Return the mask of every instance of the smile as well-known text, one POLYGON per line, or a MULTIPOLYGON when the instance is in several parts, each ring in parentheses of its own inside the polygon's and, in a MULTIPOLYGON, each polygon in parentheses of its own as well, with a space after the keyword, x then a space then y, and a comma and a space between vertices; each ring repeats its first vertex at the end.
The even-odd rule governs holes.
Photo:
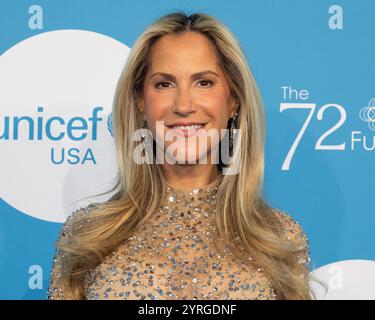
POLYGON ((177 128, 186 130, 197 129, 201 128, 204 126, 201 124, 198 124, 194 125, 182 126, 184 125, 169 126, 172 128, 177 128))
POLYGON ((179 136, 183 136, 188 137, 197 135, 199 129, 200 129, 204 128, 205 124, 199 123, 195 123, 197 124, 176 124, 168 126, 167 127, 174 131, 172 132, 179 136))

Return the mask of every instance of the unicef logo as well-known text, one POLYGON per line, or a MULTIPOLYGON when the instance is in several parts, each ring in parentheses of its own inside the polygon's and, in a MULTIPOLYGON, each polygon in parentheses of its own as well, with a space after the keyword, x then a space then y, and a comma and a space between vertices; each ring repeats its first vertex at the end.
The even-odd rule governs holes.
POLYGON ((375 98, 373 98, 369 101, 368 106, 361 108, 360 113, 359 111, 359 116, 361 120, 368 123, 368 127, 372 130, 375 131, 375 98))
POLYGON ((79 200, 108 190, 114 181, 117 166, 115 156, 111 110, 117 83, 130 51, 127 46, 109 37, 93 32, 78 30, 62 30, 42 33, 18 43, 0 56, 0 152, 1 156, 0 177, 0 195, 3 200, 21 212, 36 218, 56 222, 64 222, 69 214, 76 208, 93 201, 100 201, 105 199, 86 199, 86 203, 79 200))

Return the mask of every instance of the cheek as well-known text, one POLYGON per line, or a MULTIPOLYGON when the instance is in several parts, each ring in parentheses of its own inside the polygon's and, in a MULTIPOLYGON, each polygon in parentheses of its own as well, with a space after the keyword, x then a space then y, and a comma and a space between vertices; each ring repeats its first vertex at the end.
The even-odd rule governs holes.
POLYGON ((217 100, 212 106, 209 111, 216 127, 219 128, 226 128, 228 120, 229 114, 228 106, 221 100, 217 100))
POLYGON ((228 94, 223 88, 219 87, 217 89, 212 91, 207 97, 206 104, 207 108, 206 109, 214 120, 215 124, 222 126, 222 124, 226 126, 229 113, 228 100, 228 94))
POLYGON ((168 108, 168 104, 166 100, 159 95, 154 93, 150 91, 145 93, 145 111, 149 124, 153 126, 154 128, 156 124, 155 122, 159 120, 159 121, 164 119, 163 118, 168 108))
POLYGON ((156 108, 153 108, 152 106, 146 110, 147 120, 152 127, 155 127, 156 123, 156 121, 160 120, 162 113, 160 109, 156 108))

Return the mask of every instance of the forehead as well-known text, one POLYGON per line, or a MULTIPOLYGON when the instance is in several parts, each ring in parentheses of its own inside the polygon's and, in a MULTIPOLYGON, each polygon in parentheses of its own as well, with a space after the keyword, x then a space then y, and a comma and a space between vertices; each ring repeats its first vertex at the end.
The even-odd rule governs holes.
POLYGON ((164 36, 157 41, 156 41, 151 50, 150 57, 150 72, 160 71, 169 72, 190 71, 194 72, 209 69, 220 73, 219 61, 215 47, 206 36, 196 32, 188 32, 181 34, 171 34, 164 36))

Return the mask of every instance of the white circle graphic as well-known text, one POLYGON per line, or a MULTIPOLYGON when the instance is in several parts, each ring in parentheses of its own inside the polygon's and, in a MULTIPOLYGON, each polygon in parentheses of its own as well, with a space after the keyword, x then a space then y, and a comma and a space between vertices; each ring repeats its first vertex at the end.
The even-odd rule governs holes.
POLYGON ((117 82, 131 49, 120 42, 102 34, 80 30, 60 30, 40 34, 27 39, 12 47, 0 56, 0 152, 1 156, 0 177, 0 195, 3 200, 23 213, 39 219, 56 222, 64 222, 69 214, 75 209, 92 201, 92 199, 76 202, 84 197, 105 191, 111 187, 117 172, 113 139, 106 123, 111 110, 117 82))
POLYGON ((357 259, 359 260, 347 260, 335 262, 321 267, 313 271, 312 274, 314 278, 311 283, 311 288, 318 300, 371 300, 375 299, 374 285, 375 283, 375 261, 357 259), (320 284, 318 281, 323 282, 324 286, 320 284))

